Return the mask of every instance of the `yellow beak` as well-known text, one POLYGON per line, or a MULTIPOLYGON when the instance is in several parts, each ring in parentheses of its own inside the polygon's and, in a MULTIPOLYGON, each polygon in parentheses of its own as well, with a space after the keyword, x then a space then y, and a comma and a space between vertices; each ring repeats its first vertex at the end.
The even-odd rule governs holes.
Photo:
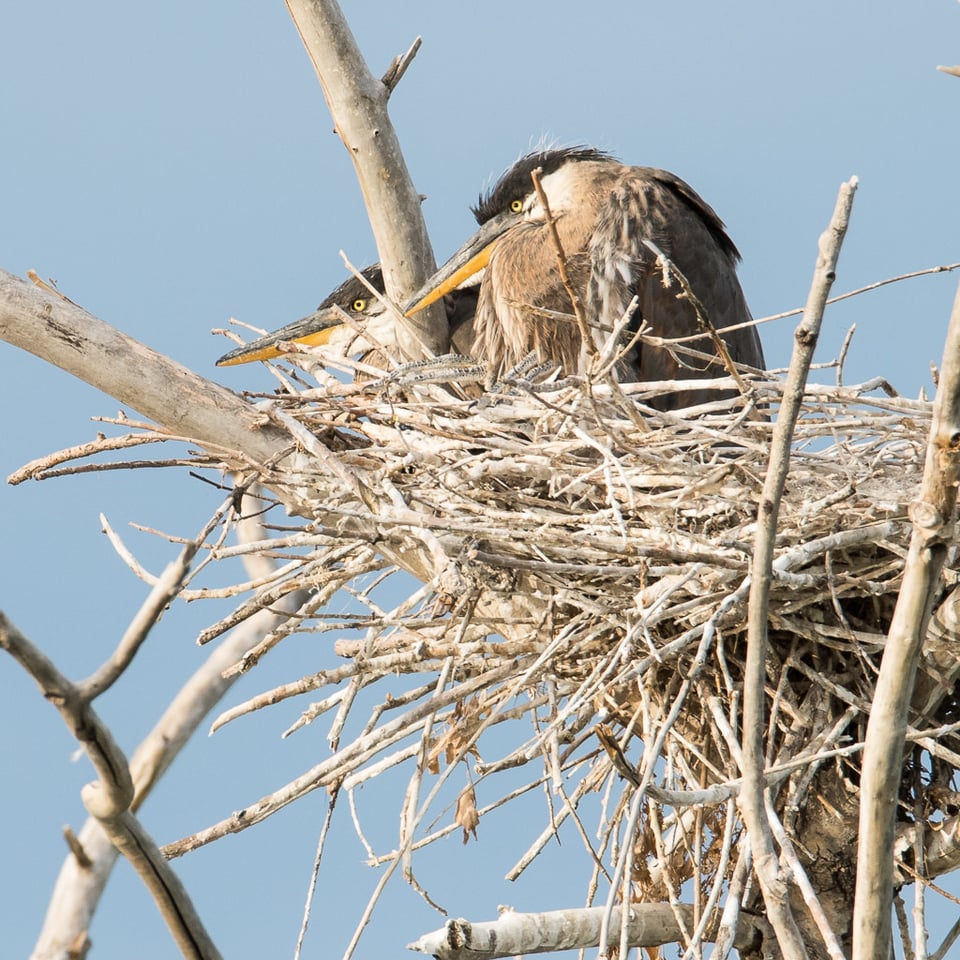
POLYGON ((522 215, 508 211, 489 220, 420 288, 405 307, 405 316, 409 317, 433 303, 443 296, 462 286, 468 286, 467 282, 487 266, 497 242, 506 231, 520 221, 522 215))
POLYGON ((217 361, 217 366, 226 366, 273 359, 284 355, 279 344, 293 342, 316 346, 321 346, 327 344, 338 328, 342 326, 343 322, 337 310, 333 308, 326 308, 289 324, 274 332, 228 352, 217 361))

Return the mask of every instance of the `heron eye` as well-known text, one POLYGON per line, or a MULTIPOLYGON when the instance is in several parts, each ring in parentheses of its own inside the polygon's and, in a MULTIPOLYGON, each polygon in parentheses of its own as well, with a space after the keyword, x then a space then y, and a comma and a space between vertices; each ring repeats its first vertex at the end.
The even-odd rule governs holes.
POLYGON ((364 312, 367 306, 367 300, 361 298, 355 299, 352 304, 352 310, 355 312, 360 313, 364 312))
POLYGON ((513 199, 510 204, 510 210, 515 213, 520 213, 523 209, 524 204, 522 199, 513 199))

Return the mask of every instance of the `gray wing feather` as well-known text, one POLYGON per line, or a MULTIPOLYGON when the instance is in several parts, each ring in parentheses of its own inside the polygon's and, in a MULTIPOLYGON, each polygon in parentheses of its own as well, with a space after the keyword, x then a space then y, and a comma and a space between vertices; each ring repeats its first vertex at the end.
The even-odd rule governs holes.
MULTIPOLYGON (((652 335, 665 338, 685 337, 701 332, 693 306, 680 295, 682 289, 675 277, 667 284, 655 256, 642 241, 650 240, 682 271, 715 329, 750 321, 750 314, 736 271, 738 252, 726 233, 722 221, 691 187, 670 173, 650 168, 631 168, 631 175, 619 178, 599 216, 590 244, 591 267, 587 295, 591 314, 597 319, 597 340, 602 340, 623 316, 634 295, 640 302, 633 328, 645 321, 652 335)), ((651 344, 643 344, 624 360, 617 377, 623 381, 647 381, 700 378, 723 375, 719 361, 703 362, 651 344)), ((763 350, 756 330, 753 326, 720 334, 735 362, 763 369, 763 350)), ((659 405, 672 410, 717 397, 716 392, 690 391, 663 399, 659 405)), ((706 337, 689 345, 710 355, 715 349, 706 337)))

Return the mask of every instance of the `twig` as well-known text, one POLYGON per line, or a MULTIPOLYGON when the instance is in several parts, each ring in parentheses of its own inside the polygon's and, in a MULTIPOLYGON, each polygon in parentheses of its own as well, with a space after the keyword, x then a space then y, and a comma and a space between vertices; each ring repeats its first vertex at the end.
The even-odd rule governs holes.
MULTIPOLYGON (((126 669, 165 609, 182 588, 193 558, 211 530, 217 526, 232 505, 232 501, 227 501, 212 517, 193 541, 184 547, 177 559, 168 564, 125 632, 113 654, 93 675, 78 684, 78 691, 81 698, 91 701, 111 687, 126 669)), ((106 528, 106 520, 101 516, 101 520, 106 528)))
POLYGON ((900 943, 903 952, 904 960, 915 960, 910 933, 910 928, 904 901, 898 890, 894 897, 894 910, 897 920, 900 943))
POLYGON ((64 449, 29 462, 7 477, 7 484, 17 485, 29 479, 39 479, 53 474, 52 467, 58 464, 115 450, 165 441, 169 438, 159 434, 133 434, 120 437, 100 437, 93 441, 64 449))
POLYGON ((421 704, 374 732, 358 739, 273 793, 246 807, 240 815, 234 815, 200 832, 163 847, 164 855, 170 858, 177 857, 226 835, 242 831, 267 818, 298 798, 341 777, 353 765, 358 765, 381 750, 385 744, 409 735, 422 724, 425 717, 488 684, 513 675, 515 664, 508 664, 490 671, 487 675, 467 680, 427 703, 421 704))
POLYGON ((686 277, 670 259, 650 240, 644 237, 643 244, 655 254, 660 270, 664 273, 665 281, 668 275, 677 279, 683 292, 683 296, 693 308, 699 328, 708 336, 718 357, 726 370, 734 379, 741 395, 748 395, 749 387, 740 374, 723 339, 719 335, 704 307, 686 277))
MULTIPOLYGON (((929 935, 926 922, 925 900, 927 891, 926 886, 924 846, 923 831, 919 830, 915 833, 913 849, 914 866, 918 881, 914 885, 914 907, 912 912, 916 960, 928 960, 928 941, 929 935)), ((915 763, 914 776, 914 819, 917 824, 923 824, 925 817, 921 771, 922 756, 920 748, 914 748, 915 763)))
POLYGON ((960 936, 960 918, 958 918, 951 927, 940 946, 931 956, 930 960, 944 960, 948 955, 950 949, 960 936))
POLYGON ((579 295, 570 281, 567 269, 567 258, 556 225, 556 221, 551 212, 548 199, 542 185, 540 168, 531 171, 531 177, 539 202, 543 209, 545 221, 557 254, 558 273, 571 304, 580 332, 582 342, 588 356, 593 359, 597 354, 597 347, 587 321, 579 295))
POLYGON ((846 956, 841 946, 819 899, 811 884, 789 837, 778 817, 769 798, 766 805, 767 818, 781 851, 781 856, 789 868, 792 879, 799 889, 822 938, 829 957, 833 960, 845 960, 846 956))
POLYGON ((303 915, 294 953, 294 960, 299 960, 303 943, 309 923, 314 895, 326 839, 339 793, 340 785, 335 785, 332 789, 317 844, 317 848, 310 878, 303 915))
MULTIPOLYGON (((884 279, 836 296, 827 299, 826 305, 832 305, 891 284, 907 280, 960 269, 960 262, 918 270, 884 279)), ((778 314, 756 319, 753 323, 766 323, 799 315, 803 313, 804 308, 797 308, 778 314)), ((736 327, 730 327, 726 330, 738 329, 736 327)))
POLYGON ((386 87, 389 96, 393 92, 422 45, 422 37, 417 36, 406 53, 395 57, 381 79, 381 83, 386 87))

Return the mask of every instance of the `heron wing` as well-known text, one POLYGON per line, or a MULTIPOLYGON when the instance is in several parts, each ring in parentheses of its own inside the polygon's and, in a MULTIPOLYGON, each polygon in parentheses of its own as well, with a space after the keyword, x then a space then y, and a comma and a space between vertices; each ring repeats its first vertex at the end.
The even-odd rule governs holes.
MULTIPOLYGON (((750 322, 750 313, 735 270, 739 255, 717 214, 688 184, 664 170, 626 167, 601 209, 590 245, 591 270, 587 296, 593 316, 597 318, 597 339, 605 338, 621 319, 635 295, 640 303, 631 324, 634 333, 642 322, 650 336, 667 340, 703 334, 694 306, 683 295, 678 278, 663 270, 644 241, 652 241, 685 277, 710 323, 719 331, 734 361, 761 369, 764 365, 762 347, 754 326, 724 332, 725 327, 750 322)), ((719 361, 697 360, 667 346, 643 342, 624 358, 617 376, 622 380, 648 381, 701 378, 722 375, 719 361)), ((688 391, 666 399, 660 405, 672 410, 716 397, 716 392, 688 391)), ((715 353, 709 338, 705 335, 687 346, 707 354, 715 353)))

